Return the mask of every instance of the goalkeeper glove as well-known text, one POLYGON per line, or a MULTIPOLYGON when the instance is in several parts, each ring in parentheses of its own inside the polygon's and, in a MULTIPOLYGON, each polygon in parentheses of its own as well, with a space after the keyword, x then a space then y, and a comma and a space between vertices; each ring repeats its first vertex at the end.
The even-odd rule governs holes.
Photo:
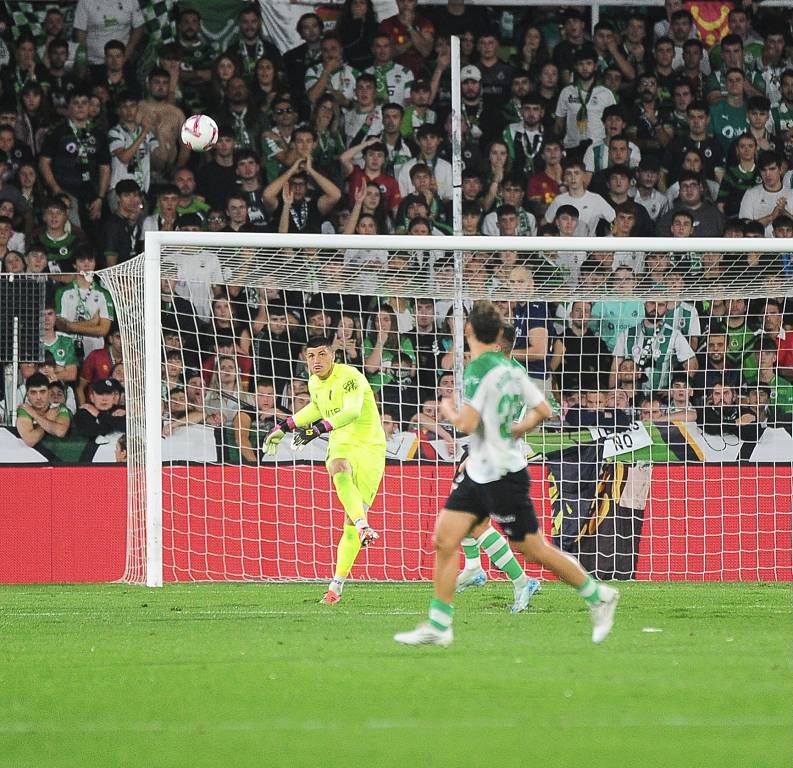
POLYGON ((287 432, 292 431, 295 427, 292 417, 288 417, 278 423, 275 428, 268 433, 264 443, 264 447, 267 454, 271 455, 275 455, 279 445, 287 432))
POLYGON ((333 427, 327 420, 321 420, 312 425, 301 428, 296 428, 292 440, 292 448, 298 451, 302 450, 307 444, 321 435, 331 431, 333 427))

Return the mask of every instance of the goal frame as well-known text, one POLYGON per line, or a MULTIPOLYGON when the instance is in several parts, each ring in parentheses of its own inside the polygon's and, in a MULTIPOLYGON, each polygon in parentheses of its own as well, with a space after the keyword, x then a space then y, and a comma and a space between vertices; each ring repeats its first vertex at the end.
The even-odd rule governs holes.
MULTIPOLYGON (((455 295, 457 307, 462 300, 461 260, 465 251, 514 251, 523 252, 564 251, 608 252, 621 251, 661 251, 675 253, 717 251, 723 253, 777 253, 785 251, 774 239, 712 238, 511 237, 464 236, 338 235, 201 232, 150 232, 145 235, 143 280, 145 333, 144 338, 144 422, 147 439, 144 467, 145 499, 145 537, 146 587, 163 586, 163 510, 162 453, 160 440, 151 438, 161 433, 160 420, 161 337, 160 288, 162 248, 168 246, 219 248, 274 248, 339 250, 380 249, 403 251, 427 251, 440 250, 454 254, 456 265, 455 295)), ((719 289, 721 295, 747 298, 747 287, 743 285, 730 290, 719 289)), ((668 290, 659 290, 657 298, 674 298, 668 290)), ((656 298, 650 290, 641 294, 649 300, 656 298)), ((766 293, 758 286, 755 297, 763 297, 766 293)), ((708 298, 703 289, 701 298, 708 298)))

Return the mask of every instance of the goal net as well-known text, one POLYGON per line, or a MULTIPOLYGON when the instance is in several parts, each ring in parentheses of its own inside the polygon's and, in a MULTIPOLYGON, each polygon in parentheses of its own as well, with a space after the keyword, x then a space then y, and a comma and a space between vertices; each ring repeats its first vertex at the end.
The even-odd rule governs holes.
POLYGON ((125 581, 155 585, 164 581, 329 579, 344 515, 324 465, 327 441, 319 438, 297 453, 286 438, 272 457, 263 452, 263 439, 276 422, 308 403, 305 343, 314 335, 333 335, 336 360, 363 370, 376 396, 387 437, 387 468, 368 519, 383 538, 361 552, 351 577, 376 580, 429 579, 433 571, 432 531, 467 440, 439 415, 438 402, 459 390, 467 351, 462 333, 465 314, 476 299, 496 301, 515 337, 511 353, 545 394, 555 415, 525 440, 535 507, 544 532, 600 578, 679 580, 790 580, 793 474, 793 331, 785 326, 793 311, 793 268, 784 241, 705 240, 570 238, 470 238, 148 233, 145 255, 101 273, 117 308, 124 346, 128 411, 128 533, 125 581))

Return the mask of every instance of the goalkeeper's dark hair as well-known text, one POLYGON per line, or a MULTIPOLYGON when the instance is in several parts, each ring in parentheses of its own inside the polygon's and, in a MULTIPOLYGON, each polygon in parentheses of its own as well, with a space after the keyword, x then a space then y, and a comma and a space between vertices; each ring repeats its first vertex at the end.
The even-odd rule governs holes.
POLYGON ((331 335, 312 335, 307 340, 305 347, 306 350, 314 348, 325 347, 331 348, 334 343, 334 337, 331 335))
POLYGON ((499 310, 492 302, 486 301, 480 301, 475 303, 468 317, 469 322, 476 338, 480 342, 486 344, 491 344, 496 342, 504 326, 504 320, 499 310))

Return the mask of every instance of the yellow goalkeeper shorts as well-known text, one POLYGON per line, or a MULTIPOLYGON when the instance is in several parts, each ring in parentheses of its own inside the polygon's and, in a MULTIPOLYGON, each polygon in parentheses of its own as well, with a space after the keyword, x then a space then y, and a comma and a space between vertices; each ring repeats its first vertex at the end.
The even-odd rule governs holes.
POLYGON ((360 493, 364 502, 370 507, 377 494, 385 470, 385 449, 378 446, 370 447, 340 447, 333 451, 329 451, 326 458, 326 465, 328 469, 331 462, 336 459, 346 460, 351 465, 353 482, 360 493))

